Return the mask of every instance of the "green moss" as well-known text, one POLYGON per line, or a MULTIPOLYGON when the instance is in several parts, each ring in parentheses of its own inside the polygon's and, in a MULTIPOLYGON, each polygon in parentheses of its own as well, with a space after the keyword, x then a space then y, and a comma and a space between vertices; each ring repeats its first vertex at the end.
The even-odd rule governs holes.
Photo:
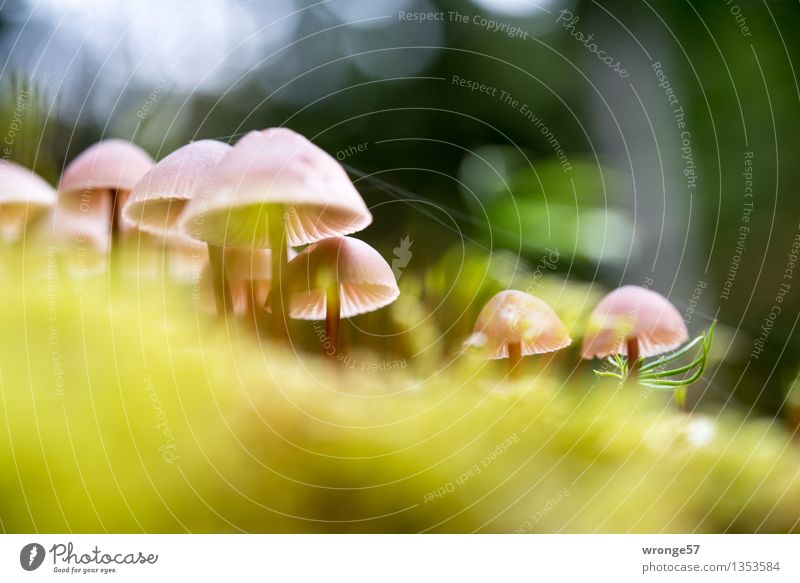
POLYGON ((29 257, 27 276, 7 267, 0 293, 0 522, 7 532, 271 531, 308 532, 399 531, 457 532, 488 531, 574 532, 797 531, 800 514, 800 454, 781 428, 727 414, 713 421, 713 437, 701 444, 708 419, 678 414, 662 395, 643 396, 594 379, 589 370, 576 370, 573 354, 530 360, 524 378, 505 382, 502 371, 430 344, 441 328, 425 318, 427 287, 410 278, 405 286, 420 286, 385 316, 388 321, 416 327, 396 341, 395 352, 407 355, 404 367, 363 371, 359 365, 380 363, 387 355, 354 349, 352 370, 311 355, 260 342, 233 322, 222 323, 192 309, 191 289, 156 280, 120 280, 111 294, 104 276, 81 283, 58 278, 51 260, 29 257))

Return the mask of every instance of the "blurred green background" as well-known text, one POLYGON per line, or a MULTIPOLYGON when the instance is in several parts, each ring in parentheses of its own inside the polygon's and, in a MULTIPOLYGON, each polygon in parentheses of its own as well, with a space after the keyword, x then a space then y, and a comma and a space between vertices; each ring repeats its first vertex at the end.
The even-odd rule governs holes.
MULTIPOLYGON (((130 138, 158 158, 196 138, 234 139, 248 130, 283 124, 301 132, 345 163, 376 218, 362 236, 390 259, 404 237, 413 241, 407 270, 434 280, 446 292, 463 273, 446 275, 467 256, 486 256, 490 271, 474 274, 476 291, 490 279, 499 287, 510 284, 535 292, 555 275, 584 290, 571 300, 586 310, 603 290, 624 283, 651 283, 685 314, 693 335, 720 318, 716 366, 693 393, 694 405, 711 408, 736 404, 755 414, 778 415, 798 365, 799 284, 785 278, 793 242, 799 231, 800 135, 796 129, 800 103, 796 70, 800 5, 786 0, 747 2, 512 0, 362 0, 245 2, 222 0, 202 2, 7 1, 0 10, 0 78, 4 99, 0 122, 5 158, 22 162, 55 183, 61 168, 88 145, 104 137, 130 138), (753 357, 754 344, 784 282, 792 284, 760 355, 753 357), (598 57, 598 50, 619 64, 617 72, 598 57)), ((463 332, 471 326, 474 312, 453 314, 436 310, 435 317, 463 332)))

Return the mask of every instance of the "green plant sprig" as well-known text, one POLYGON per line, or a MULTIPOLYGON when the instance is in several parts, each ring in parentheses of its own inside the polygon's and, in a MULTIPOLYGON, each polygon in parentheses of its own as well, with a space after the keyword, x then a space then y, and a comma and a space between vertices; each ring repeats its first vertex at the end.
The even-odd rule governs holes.
MULTIPOLYGON (((716 324, 716 319, 707 331, 697 337, 675 352, 660 357, 639 367, 637 380, 641 386, 651 389, 660 390, 676 391, 676 398, 681 401, 688 386, 699 380, 707 367, 708 357, 713 341, 716 324), (696 357, 689 363, 678 368, 661 370, 664 365, 676 361, 700 344, 700 348, 696 357), (687 376, 677 379, 672 377, 688 373, 692 373, 687 376)), ((626 358, 619 355, 612 355, 605 360, 612 370, 594 370, 596 376, 617 378, 622 381, 627 379, 629 375, 629 366, 626 358)), ((645 359, 641 358, 640 363, 645 359)))

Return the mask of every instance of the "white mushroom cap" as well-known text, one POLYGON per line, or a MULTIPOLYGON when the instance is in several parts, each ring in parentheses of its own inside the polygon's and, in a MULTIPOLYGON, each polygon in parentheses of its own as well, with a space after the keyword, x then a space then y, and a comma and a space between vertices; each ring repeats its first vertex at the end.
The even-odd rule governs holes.
POLYGON ((179 228, 186 234, 215 246, 271 247, 267 232, 267 212, 271 205, 283 205, 288 246, 299 246, 328 237, 349 234, 365 228, 372 220, 371 214, 341 165, 331 156, 302 136, 284 127, 247 133, 219 164, 214 172, 214 182, 207 195, 195 197, 187 206, 179 228))
POLYGON ((684 321, 677 309, 665 298, 657 292, 637 286, 623 286, 607 294, 598 304, 592 313, 583 344, 582 355, 585 359, 604 358, 612 354, 627 355, 627 341, 634 338, 638 340, 640 356, 651 357, 673 350, 688 340, 688 331, 684 321))
POLYGON ((123 210, 123 217, 131 224, 144 231, 156 234, 172 233, 177 231, 177 222, 187 203, 199 193, 209 188, 212 172, 219 162, 232 148, 228 144, 213 140, 201 140, 185 145, 168 155, 145 174, 135 185, 123 210))
POLYGON ((115 190, 130 191, 141 178, 154 164, 152 158, 141 148, 127 141, 116 139, 99 141, 81 153, 64 170, 58 189, 61 198, 67 198, 73 195, 94 190, 115 190))
POLYGON ((12 242, 20 238, 29 220, 55 204, 56 200, 56 190, 43 179, 32 171, 22 166, 0 159, 0 235, 7 242, 12 242))
POLYGON ((519 342, 522 356, 558 351, 572 343, 565 326, 556 314, 544 301, 529 294, 515 290, 504 290, 493 296, 481 311, 477 319, 473 334, 465 342, 465 347, 474 347, 485 351, 488 359, 500 359, 509 357, 508 344, 519 342))
POLYGON ((346 318, 376 310, 393 302, 400 294, 392 269, 379 253, 365 242, 349 237, 333 237, 316 242, 305 249, 289 262, 286 273, 286 287, 290 297, 290 314, 292 318, 307 320, 323 320, 326 316, 326 289, 331 285, 338 285, 340 297, 340 316, 346 318))

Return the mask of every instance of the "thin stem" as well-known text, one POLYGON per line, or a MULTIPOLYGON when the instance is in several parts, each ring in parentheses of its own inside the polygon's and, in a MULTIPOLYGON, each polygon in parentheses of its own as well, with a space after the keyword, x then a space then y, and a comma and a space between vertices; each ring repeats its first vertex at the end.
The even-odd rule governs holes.
POLYGON ((800 408, 789 402, 788 408, 787 419, 790 433, 793 439, 800 441, 800 408))
POLYGON ((701 357, 684 366, 674 369, 659 371, 654 371, 642 372, 640 368, 640 378, 645 379, 651 379, 668 377, 687 372, 702 364, 703 360, 701 357))
POLYGON ((669 362, 676 360, 685 354, 704 339, 706 337, 702 335, 697 337, 677 351, 661 357, 642 366, 640 370, 644 371, 651 370, 669 362))
POLYGON ((286 266, 288 262, 286 228, 283 205, 272 205, 267 210, 267 220, 268 238, 272 252, 271 279, 273 288, 269 298, 272 315, 272 336, 277 340, 288 340, 288 315, 285 279, 286 266))
POLYGON ((115 189, 110 190, 111 202, 111 244, 112 252, 116 252, 121 236, 120 219, 122 203, 119 190, 115 189))
POLYGON ((332 350, 325 350, 329 356, 336 358, 339 350, 339 338, 340 316, 341 311, 339 287, 338 284, 332 284, 327 287, 325 292, 326 296, 326 328, 325 326, 326 339, 332 344, 332 350))
POLYGON ((160 254, 161 262, 160 260, 161 275, 162 279, 166 281, 170 279, 170 268, 169 249, 169 245, 164 237, 160 242, 160 254))
POLYGON ((108 192, 111 198, 111 263, 113 271, 118 271, 121 260, 120 252, 124 235, 123 228, 122 211, 130 192, 117 189, 112 189, 108 192))
POLYGON ((521 371, 522 351, 520 342, 509 342, 508 347, 509 373, 510 378, 518 378, 521 371))
POLYGON ((209 244, 208 247, 210 269, 215 299, 217 309, 217 313, 221 316, 232 312, 232 303, 229 289, 224 271, 224 248, 209 244))
POLYGON ((686 403, 687 387, 681 387, 675 391, 674 396, 677 406, 679 411, 684 412, 686 411, 686 403))
POLYGON ((627 352, 628 374, 628 378, 634 378, 639 366, 640 360, 639 342, 637 337, 627 339, 627 352))
POLYGON ((245 283, 246 305, 246 317, 256 333, 258 333, 260 326, 262 306, 259 305, 257 292, 258 284, 252 280, 247 280, 245 283))

